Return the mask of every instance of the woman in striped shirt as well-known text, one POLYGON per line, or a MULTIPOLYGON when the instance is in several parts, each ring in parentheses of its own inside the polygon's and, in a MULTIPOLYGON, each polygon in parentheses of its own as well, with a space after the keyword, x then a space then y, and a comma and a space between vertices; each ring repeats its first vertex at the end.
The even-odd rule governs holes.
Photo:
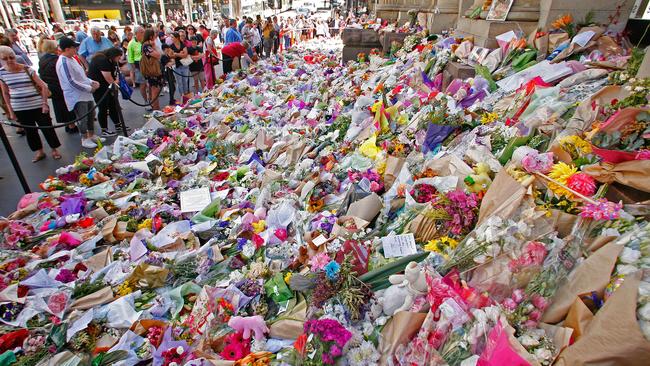
MULTIPOLYGON (((0 45, 0 60, 4 68, 0 73, 0 85, 5 100, 7 104, 10 120, 17 120, 20 124, 34 126, 52 126, 47 100, 49 95, 47 86, 32 69, 16 62, 16 53, 9 47, 0 45)), ((32 161, 37 162, 46 157, 40 137, 36 128, 26 128, 27 141, 30 149, 36 153, 32 161)), ((46 128, 41 131, 52 150, 52 157, 59 160, 61 156, 57 149, 61 145, 53 128, 46 128)))

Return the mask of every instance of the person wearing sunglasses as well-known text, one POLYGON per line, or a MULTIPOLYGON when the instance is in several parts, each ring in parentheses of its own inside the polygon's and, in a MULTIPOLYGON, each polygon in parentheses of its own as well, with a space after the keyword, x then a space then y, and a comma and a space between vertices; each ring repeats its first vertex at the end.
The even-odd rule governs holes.
MULTIPOLYGON (((16 120, 21 124, 31 126, 52 126, 48 102, 49 91, 47 86, 32 69, 17 62, 16 54, 12 48, 5 46, 0 46, 0 60, 4 68, 0 72, 0 86, 7 105, 10 120, 16 120)), ((29 147, 35 154, 32 162, 37 162, 46 158, 42 143, 37 128, 25 128, 26 136, 29 147)), ((54 129, 50 128, 41 130, 48 144, 52 150, 52 158, 57 159, 62 158, 57 148, 61 145, 54 129)))

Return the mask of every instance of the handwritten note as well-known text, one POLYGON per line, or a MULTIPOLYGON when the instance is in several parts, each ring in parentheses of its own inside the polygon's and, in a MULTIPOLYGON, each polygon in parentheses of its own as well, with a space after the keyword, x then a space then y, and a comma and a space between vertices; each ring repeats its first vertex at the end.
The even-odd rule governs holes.
POLYGON ((204 188, 199 188, 180 192, 180 200, 181 212, 199 212, 209 204, 211 203, 211 199, 210 192, 208 187, 202 187, 204 188))
POLYGON ((387 258, 401 257, 418 253, 417 252, 416 244, 415 241, 414 236, 411 232, 411 234, 389 236, 381 238, 381 240, 384 252, 384 256, 387 258))

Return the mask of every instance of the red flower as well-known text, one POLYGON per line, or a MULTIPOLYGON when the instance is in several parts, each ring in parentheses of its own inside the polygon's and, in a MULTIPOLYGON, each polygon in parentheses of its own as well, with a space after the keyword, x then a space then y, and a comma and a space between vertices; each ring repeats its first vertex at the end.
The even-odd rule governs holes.
POLYGON ((304 355, 305 350, 307 341, 307 335, 304 333, 298 337, 294 343, 294 347, 298 352, 300 355, 304 355))
POLYGON ((78 225, 82 228, 86 228, 90 227, 94 225, 94 219, 91 217, 87 217, 78 221, 78 225))

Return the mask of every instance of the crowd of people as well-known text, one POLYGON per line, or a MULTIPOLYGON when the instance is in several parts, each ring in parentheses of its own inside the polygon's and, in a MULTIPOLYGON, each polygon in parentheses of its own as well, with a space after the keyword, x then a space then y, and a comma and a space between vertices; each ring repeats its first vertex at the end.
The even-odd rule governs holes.
MULTIPOLYGON (((81 146, 91 149, 121 129, 118 93, 138 90, 148 111, 159 110, 166 105, 182 104, 198 93, 215 85, 217 78, 256 62, 261 58, 280 57, 283 52, 297 44, 315 38, 326 38, 337 36, 350 20, 336 16, 328 20, 314 19, 302 16, 284 18, 275 16, 264 19, 259 16, 219 20, 210 30, 206 24, 183 23, 184 18, 179 15, 166 23, 125 26, 121 37, 115 27, 105 30, 80 23, 66 30, 55 24, 51 31, 27 32, 23 29, 9 29, 0 35, 0 85, 2 89, 2 106, 7 117, 21 125, 47 127, 40 130, 51 150, 51 157, 61 159, 58 149, 61 144, 52 126, 49 99, 58 125, 64 125, 67 133, 81 133, 81 146), (38 65, 33 65, 29 55, 33 49, 38 53, 38 65), (168 103, 161 103, 160 98, 166 92, 169 96, 168 103), (95 133, 95 118, 102 130, 95 133), (109 116, 115 128, 109 127, 109 116)), ((17 133, 25 135, 29 146, 34 153, 33 162, 37 162, 47 157, 37 128, 17 128, 17 133)))

